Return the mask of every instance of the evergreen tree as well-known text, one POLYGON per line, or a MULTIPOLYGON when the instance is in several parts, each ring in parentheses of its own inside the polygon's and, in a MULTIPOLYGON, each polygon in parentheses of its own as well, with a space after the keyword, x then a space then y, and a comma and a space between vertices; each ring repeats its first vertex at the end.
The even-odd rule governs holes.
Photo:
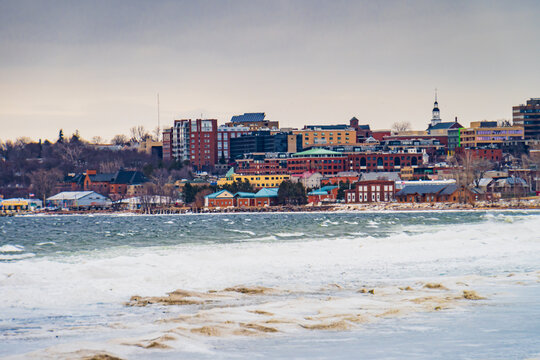
POLYGON ((64 136, 63 131, 64 130, 60 129, 59 132, 57 143, 63 143, 64 141, 64 136))
POLYGON ((293 183, 288 180, 281 182, 278 192, 278 203, 285 205, 287 204, 292 205, 302 205, 307 203, 307 197, 306 190, 301 182, 293 183))

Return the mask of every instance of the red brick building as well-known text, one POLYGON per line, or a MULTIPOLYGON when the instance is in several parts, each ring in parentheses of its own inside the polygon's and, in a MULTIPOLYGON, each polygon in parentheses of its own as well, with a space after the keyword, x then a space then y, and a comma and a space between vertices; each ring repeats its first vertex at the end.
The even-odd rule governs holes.
POLYGON ((423 153, 373 153, 367 152, 365 153, 351 153, 347 154, 347 171, 365 172, 388 171, 399 171, 401 167, 410 166, 417 166, 422 164, 423 153))
POLYGON ((361 203, 384 202, 394 201, 395 192, 395 185, 394 181, 386 180, 368 180, 366 181, 360 181, 355 184, 355 188, 350 190, 345 190, 345 203, 361 203))
POLYGON ((287 168, 289 174, 301 174, 307 171, 314 172, 318 172, 324 175, 335 175, 340 172, 345 171, 347 160, 347 156, 341 153, 322 149, 313 149, 294 154, 292 158, 287 159, 287 168))
POLYGON ((471 156, 472 159, 480 159, 489 161, 494 162, 501 162, 503 157, 502 149, 496 148, 463 148, 459 147, 461 148, 456 148, 456 153, 459 157, 460 154, 466 156, 471 156))
POLYGON ((312 191, 308 193, 308 203, 332 202, 334 202, 337 198, 337 194, 340 187, 330 185, 328 186, 324 186, 319 189, 312 191))
POLYGON ((169 129, 165 129, 163 132, 163 141, 162 139, 163 148, 162 146, 163 152, 163 161, 170 161, 173 159, 172 146, 173 134, 173 130, 174 129, 170 128, 169 129))

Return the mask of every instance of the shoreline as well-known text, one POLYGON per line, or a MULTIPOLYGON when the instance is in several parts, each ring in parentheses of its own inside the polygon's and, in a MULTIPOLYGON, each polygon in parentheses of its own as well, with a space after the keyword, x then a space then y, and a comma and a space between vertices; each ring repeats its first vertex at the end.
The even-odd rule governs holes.
POLYGON ((184 215, 207 214, 256 214, 281 213, 285 214, 298 213, 313 213, 374 212, 405 212, 448 211, 523 211, 540 210, 540 198, 517 201, 508 201, 493 203, 480 202, 474 205, 453 203, 375 203, 361 204, 357 203, 343 204, 332 204, 317 206, 276 206, 260 208, 205 208, 194 210, 187 208, 155 209, 149 212, 143 212, 139 210, 121 210, 117 211, 105 210, 81 210, 24 212, 5 214, 0 214, 0 217, 22 216, 95 215, 104 216, 108 215, 123 216, 146 215, 184 215))

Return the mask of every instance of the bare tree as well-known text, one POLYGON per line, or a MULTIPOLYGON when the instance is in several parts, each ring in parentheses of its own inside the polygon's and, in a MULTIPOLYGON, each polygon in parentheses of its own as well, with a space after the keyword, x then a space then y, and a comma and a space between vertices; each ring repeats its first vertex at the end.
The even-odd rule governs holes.
POLYGON ((121 168, 123 164, 120 160, 116 159, 117 160, 114 160, 103 162, 99 164, 100 169, 100 173, 112 173, 117 171, 121 168))
POLYGON ((104 141, 102 137, 100 136, 96 136, 92 137, 91 143, 94 144, 102 144, 104 141))
POLYGON ((61 153, 61 157, 65 162, 74 167, 77 165, 81 155, 83 152, 83 147, 78 144, 65 144, 62 146, 61 153))
POLYGON ((116 145, 124 145, 129 142, 129 140, 126 136, 122 134, 117 134, 119 135, 115 135, 111 140, 111 144, 116 145))
POLYGON ((36 195, 40 199, 44 199, 52 195, 56 185, 62 176, 61 172, 57 169, 47 170, 41 169, 30 173, 29 177, 31 182, 31 189, 36 195))
POLYGON ((161 130, 159 126, 158 126, 153 130, 152 135, 152 139, 155 141, 160 141, 161 135, 161 130))
POLYGON ((130 129, 130 141, 139 143, 140 142, 145 141, 150 135, 142 125, 138 125, 140 126, 135 126, 130 129))
POLYGON ((392 126, 392 130, 397 133, 411 130, 411 123, 408 121, 398 121, 400 122, 395 122, 392 126))

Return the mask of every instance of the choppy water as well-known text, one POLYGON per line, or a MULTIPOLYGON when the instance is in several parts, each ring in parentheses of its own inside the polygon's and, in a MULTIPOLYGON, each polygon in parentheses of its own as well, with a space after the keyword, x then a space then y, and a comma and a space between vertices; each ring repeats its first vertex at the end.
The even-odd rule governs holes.
MULTIPOLYGON (((238 285, 313 289, 335 284, 351 289, 367 285, 406 284, 423 279, 431 280, 471 276, 500 277, 513 273, 540 274, 540 213, 529 211, 471 212, 248 214, 157 216, 47 216, 0 218, 0 356, 23 354, 50 347, 59 352, 88 348, 111 348, 127 358, 174 357, 188 354, 190 358, 268 357, 351 358, 361 352, 365 358, 525 358, 540 355, 540 327, 530 314, 540 315, 537 297, 540 293, 539 276, 521 286, 497 282, 479 283, 479 289, 495 294, 488 305, 408 318, 391 319, 351 331, 335 332, 296 333, 263 339, 183 339, 182 346, 170 350, 122 349, 110 340, 141 335, 155 330, 154 321, 180 311, 172 307, 127 308, 123 305, 132 295, 155 296, 177 289, 205 291, 238 285), (426 351, 406 352, 407 344, 423 344, 426 351), (432 333, 449 334, 448 341, 427 336, 432 333), (475 319, 463 330, 464 319, 475 319), (440 356, 433 356, 432 347, 438 347, 440 356), (461 344, 460 336, 466 337, 466 345, 461 344)), ((329 292, 314 292, 311 297, 327 297, 329 292)))

